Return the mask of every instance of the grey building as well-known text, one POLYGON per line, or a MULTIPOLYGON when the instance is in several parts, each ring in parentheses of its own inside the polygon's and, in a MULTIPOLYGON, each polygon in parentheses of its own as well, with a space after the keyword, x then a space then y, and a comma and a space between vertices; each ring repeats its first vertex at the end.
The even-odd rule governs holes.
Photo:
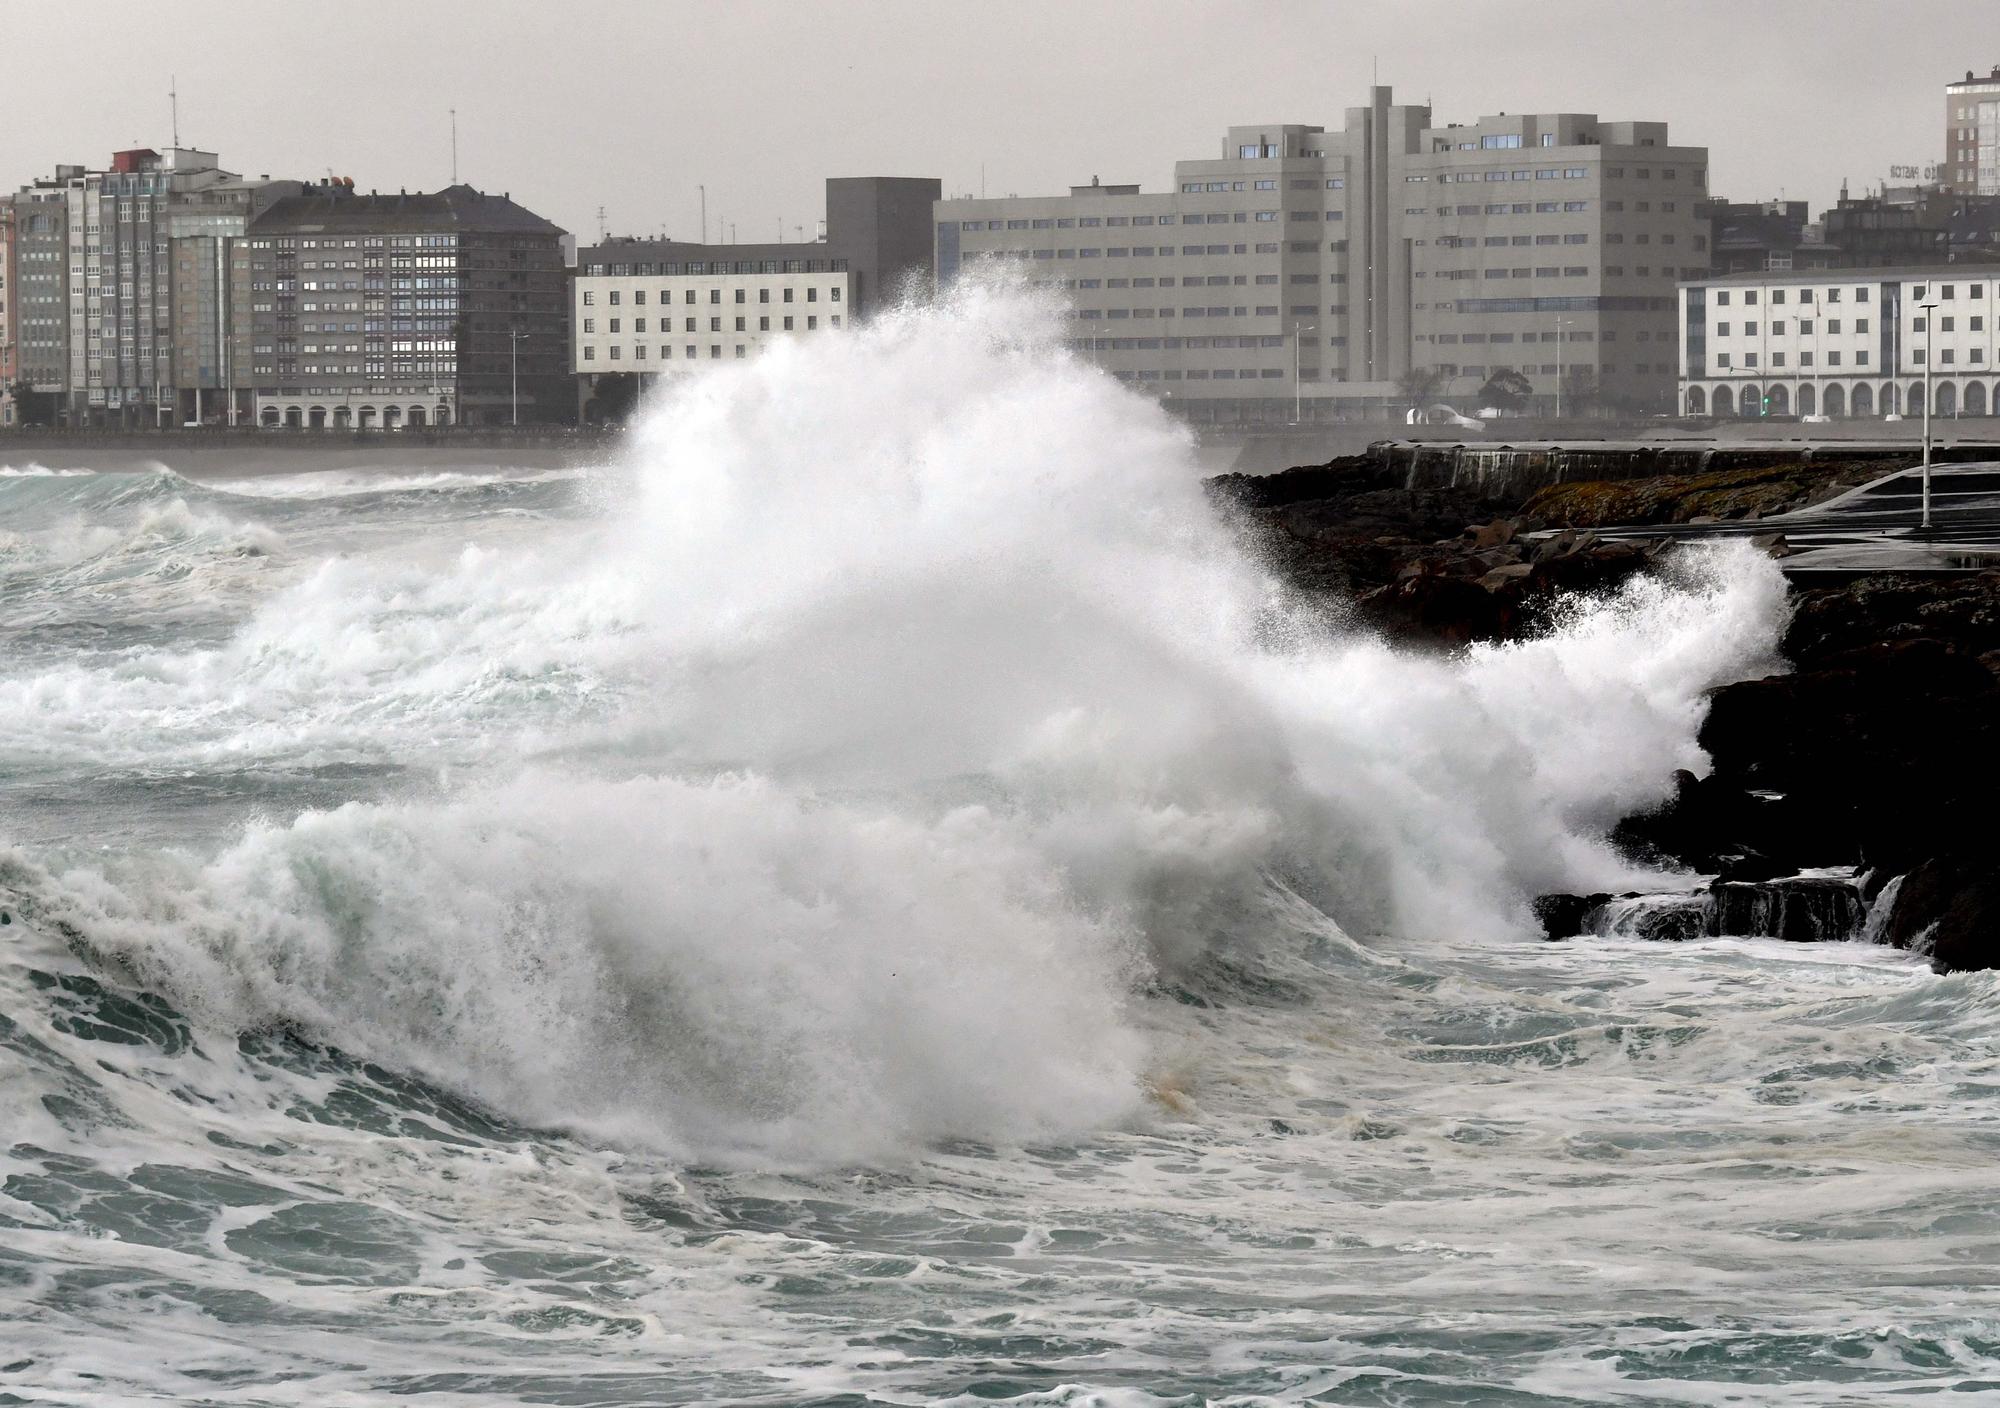
POLYGON ((233 309, 231 363, 249 381, 258 425, 326 429, 569 420, 574 410, 568 366, 567 264, 561 228, 503 196, 459 184, 434 193, 360 193, 347 181, 329 181, 272 204, 251 223, 230 265, 233 309))
POLYGON ((1981 77, 1968 70, 1963 81, 1946 84, 1946 149, 1942 175, 1944 183, 1957 193, 1968 195, 2000 195, 2000 65, 1996 65, 1988 76, 1981 77))
POLYGON ((9 199, 13 232, 13 276, 10 302, 15 341, 13 362, 18 381, 37 397, 48 397, 54 414, 68 385, 69 314, 68 181, 83 175, 80 167, 58 167, 54 177, 25 186, 9 199))
POLYGON ((941 200, 936 210, 936 261, 941 285, 986 262, 1015 268, 1072 294, 1078 348, 1119 378, 1148 386, 1197 421, 1332 419, 1382 413, 1403 403, 1416 381, 1444 400, 1469 397, 1497 369, 1520 370, 1549 407, 1562 381, 1574 408, 1594 403, 1665 410, 1675 403, 1675 281, 1707 272, 1706 148, 1672 145, 1665 123, 1601 121, 1592 114, 1497 115, 1466 125, 1434 126, 1429 106, 1395 104, 1389 87, 1375 87, 1338 133, 1305 124, 1231 127, 1218 157, 1177 162, 1173 191, 1149 195, 1130 185, 1077 185, 1064 197, 941 200))
POLYGON ((777 243, 719 244, 648 238, 620 238, 579 250, 571 313, 575 339, 571 367, 579 377, 587 414, 616 413, 644 381, 705 361, 749 358, 774 338, 838 331, 901 299, 906 289, 925 296, 933 283, 931 221, 942 184, 935 178, 857 177, 826 181, 826 234, 822 240, 777 243))

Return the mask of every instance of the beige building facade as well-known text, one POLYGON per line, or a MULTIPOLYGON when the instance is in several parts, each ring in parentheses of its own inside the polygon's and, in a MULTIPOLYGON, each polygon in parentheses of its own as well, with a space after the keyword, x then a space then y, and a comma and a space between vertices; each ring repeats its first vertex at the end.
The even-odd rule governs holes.
POLYGON ((1707 272, 1706 149, 1671 144, 1665 123, 1602 122, 1590 114, 1497 115, 1466 125, 1434 126, 1429 106, 1395 104, 1390 88, 1376 87, 1338 133, 1303 124, 1229 128, 1218 157, 1178 162, 1172 192, 1144 193, 1135 185, 1079 185, 1061 197, 940 200, 935 223, 940 284, 985 266, 1017 268, 1071 296, 1078 348, 1119 378, 1149 387, 1197 420, 1331 419, 1383 413, 1404 404, 1413 372, 1436 383, 1431 399, 1468 400, 1495 370, 1519 370, 1550 409, 1562 382, 1578 410, 1589 404, 1669 409, 1675 396, 1675 283, 1707 272))

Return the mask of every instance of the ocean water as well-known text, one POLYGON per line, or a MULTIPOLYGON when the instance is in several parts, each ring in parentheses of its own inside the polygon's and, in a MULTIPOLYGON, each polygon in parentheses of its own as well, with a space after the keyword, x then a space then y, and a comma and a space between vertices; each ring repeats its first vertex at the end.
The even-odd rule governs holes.
POLYGON ((1288 598, 1204 505, 1192 446, 1154 407, 1061 352, 1059 311, 1013 290, 981 289, 846 338, 797 343, 685 384, 604 464, 568 472, 54 473, 14 463, 0 486, 0 1404, 448 1404, 1870 1404, 1935 1392, 2000 1402, 2000 1007, 1992 975, 1943 976, 1872 944, 1539 942, 1525 903, 1547 889, 1658 887, 1603 844, 1604 829, 1693 765, 1705 689, 1770 667, 1785 598, 1767 560, 1722 550, 1574 612, 1543 640, 1446 656, 1400 653, 1288 598))

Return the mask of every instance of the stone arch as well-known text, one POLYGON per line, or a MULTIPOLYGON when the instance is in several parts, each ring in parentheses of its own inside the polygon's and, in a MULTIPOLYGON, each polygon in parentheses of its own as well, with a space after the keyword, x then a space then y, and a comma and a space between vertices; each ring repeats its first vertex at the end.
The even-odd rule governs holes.
POLYGON ((352 415, 351 410, 348 406, 343 405, 334 408, 332 414, 332 424, 335 429, 347 429, 351 422, 352 415))
POLYGON ((300 406, 293 405, 286 407, 284 415, 284 423, 286 428, 295 430, 303 428, 304 418, 304 412, 300 406))
POLYGON ((1987 415, 1989 406, 1988 390, 1985 384, 1975 379, 1966 383, 1963 410, 1965 415, 1983 417, 1987 415))
POLYGON ((281 422, 281 412, 277 406, 265 406, 260 413, 260 425, 266 428, 277 428, 281 422))
POLYGON ((1734 414, 1735 409, 1732 391, 1728 386, 1720 386, 1715 389, 1712 400, 1712 414, 1719 417, 1728 417, 1734 414))
POLYGON ((384 429, 391 429, 400 427, 402 417, 402 410, 400 406, 391 405, 384 408, 382 413, 384 429))
POLYGON ((1796 399, 1797 411, 1801 416, 1819 414, 1818 396, 1815 387, 1808 382, 1798 388, 1796 399))
POLYGON ((376 427, 378 419, 378 412, 376 407, 372 405, 364 405, 359 409, 358 418, 358 424, 361 429, 372 429, 376 427))
POLYGON ((1909 384, 1905 390, 1903 398, 1904 413, 1908 416, 1920 416, 1923 412, 1926 402, 1924 385, 1920 380, 1909 384))
POLYGON ((1825 389, 1822 401, 1821 413, 1833 418, 1844 417, 1847 413, 1846 393, 1844 388, 1838 383, 1831 383, 1825 389))
POLYGON ((1934 389, 1933 415, 1940 416, 1955 416, 1958 409, 1958 388, 1954 381, 1947 379, 1936 382, 1934 389))
POLYGON ((414 428, 426 427, 427 421, 427 410, 422 406, 413 405, 409 409, 407 415, 407 424, 414 428))
POLYGON ((307 413, 307 423, 309 428, 315 430, 324 430, 327 425, 327 409, 322 406, 312 406, 307 413))
POLYGON ((439 427, 448 426, 451 422, 452 417, 449 405, 441 402, 436 408, 433 417, 433 425, 439 427))
POLYGON ((1850 414, 1855 417, 1872 416, 1875 410, 1873 389, 1868 383, 1860 382, 1853 387, 1850 403, 1850 414))
POLYGON ((1762 409, 1765 414, 1778 415, 1790 414, 1791 408, 1789 390, 1784 384, 1774 383, 1766 387, 1765 394, 1765 403, 1762 409))
POLYGON ((1688 388, 1686 396, 1686 413, 1693 416, 1699 416, 1706 414, 1706 397, 1703 389, 1698 386, 1688 388))

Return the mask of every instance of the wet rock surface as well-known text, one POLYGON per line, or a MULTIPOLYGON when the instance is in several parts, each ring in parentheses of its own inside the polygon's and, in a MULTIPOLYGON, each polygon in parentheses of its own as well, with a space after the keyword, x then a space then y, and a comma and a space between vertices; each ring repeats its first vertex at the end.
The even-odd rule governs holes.
POLYGON ((1509 640, 1546 627, 1558 600, 1572 593, 1612 590, 1631 576, 1654 566, 1667 542, 1607 542, 1587 532, 1566 531, 1538 539, 1527 536, 1547 526, 1465 488, 1404 488, 1398 471, 1366 455, 1262 477, 1228 475, 1209 481, 1210 494, 1236 511, 1249 546, 1293 587, 1344 603, 1360 622, 1399 642, 1446 645, 1509 640))
MULTIPOLYGON (((2000 967, 2000 874, 1987 841, 2000 814, 2000 572, 1939 577, 1881 574, 1842 585, 1801 588, 1781 648, 1790 670, 1716 690, 1699 737, 1713 764, 1708 777, 1681 774, 1666 805, 1618 824, 1613 839, 1636 859, 1688 868, 1726 885, 1793 885, 1800 870, 1853 866, 1863 878, 1840 927, 1721 890, 1650 921, 1660 937, 1689 937, 1715 922, 1748 923, 1776 938, 1851 937, 1866 908, 1898 876, 1887 921, 1874 927, 1885 941, 1924 951, 1941 971, 2000 967)), ((1558 603, 1573 593, 1611 590, 1670 551, 1665 540, 1603 542, 1589 528, 1611 522, 1669 523, 1774 512, 1823 499, 1887 471, 1878 459, 1722 469, 1712 473, 1553 486, 1516 509, 1464 487, 1403 488, 1404 475, 1372 455, 1260 477, 1233 475, 1209 481, 1211 495, 1237 512, 1247 543, 1296 588, 1342 604, 1350 617, 1396 641, 1447 647, 1520 638, 1546 627, 1558 603)), ((1587 933, 1604 907, 1628 896, 1546 896, 1537 911, 1550 933, 1587 933)))

